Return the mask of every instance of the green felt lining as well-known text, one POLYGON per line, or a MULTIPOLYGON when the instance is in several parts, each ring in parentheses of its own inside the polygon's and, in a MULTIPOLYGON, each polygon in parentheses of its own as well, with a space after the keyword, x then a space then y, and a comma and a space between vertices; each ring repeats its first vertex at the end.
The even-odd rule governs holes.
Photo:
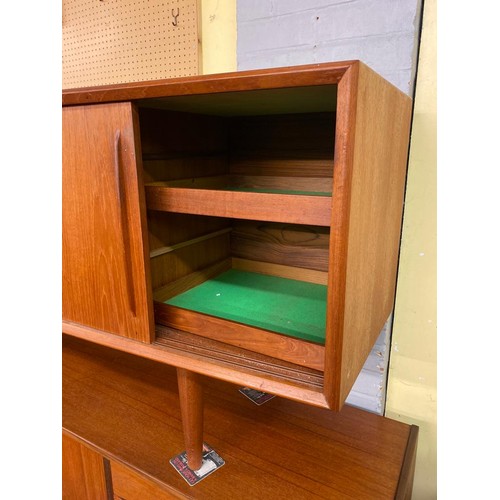
POLYGON ((164 302, 167 304, 194 311, 288 335, 298 338, 323 344, 325 340, 326 308, 327 286, 232 269, 164 302))

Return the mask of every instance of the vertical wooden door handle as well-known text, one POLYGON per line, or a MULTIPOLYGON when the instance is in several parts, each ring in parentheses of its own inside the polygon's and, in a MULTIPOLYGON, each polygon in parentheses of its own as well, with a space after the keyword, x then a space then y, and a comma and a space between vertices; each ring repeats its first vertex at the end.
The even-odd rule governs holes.
POLYGON ((114 143, 114 158, 115 176, 117 196, 118 203, 120 232, 122 240, 124 271, 126 281, 127 295, 130 309, 134 317, 136 316, 136 308, 134 291, 133 286, 132 271, 131 254, 129 242, 129 236, 125 198, 125 190, 122 177, 120 156, 121 148, 121 132, 118 128, 115 132, 114 143))

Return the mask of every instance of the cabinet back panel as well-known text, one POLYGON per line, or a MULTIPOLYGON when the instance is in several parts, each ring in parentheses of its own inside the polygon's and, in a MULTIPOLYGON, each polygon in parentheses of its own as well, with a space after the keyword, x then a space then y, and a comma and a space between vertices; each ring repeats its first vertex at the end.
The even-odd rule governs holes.
MULTIPOLYGON (((139 108, 141 135, 142 152, 145 160, 154 159, 163 159, 182 158, 196 156, 211 155, 227 151, 228 144, 227 139, 227 123, 225 118, 149 108, 139 108)), ((191 175, 187 173, 187 178, 191 175)))
POLYGON ((229 227, 230 222, 226 219, 218 217, 200 217, 195 215, 164 212, 149 210, 148 215, 149 245, 151 251, 181 243, 229 227))
POLYGON ((193 240, 200 236, 209 235, 223 229, 231 229, 230 233, 203 240, 168 252, 151 259, 152 282, 155 289, 229 257, 319 271, 326 273, 328 269, 328 261, 329 229, 324 227, 296 225, 237 220, 230 227, 228 219, 165 213, 150 211, 149 216, 151 251, 193 240))
POLYGON ((230 172, 235 174, 250 175, 317 177, 325 177, 332 178, 333 174, 335 124, 335 113, 308 113, 306 114, 247 117, 242 117, 233 119, 230 130, 230 172))
POLYGON ((329 229, 325 227, 292 225, 275 223, 263 223, 252 221, 236 221, 231 232, 231 252, 234 257, 322 271, 326 272, 328 268, 329 229))
POLYGON ((149 159, 145 158, 143 161, 144 169, 144 183, 175 180, 188 178, 195 178, 225 174, 227 170, 227 155, 225 152, 221 154, 216 153, 209 155, 205 155, 157 159, 149 159))

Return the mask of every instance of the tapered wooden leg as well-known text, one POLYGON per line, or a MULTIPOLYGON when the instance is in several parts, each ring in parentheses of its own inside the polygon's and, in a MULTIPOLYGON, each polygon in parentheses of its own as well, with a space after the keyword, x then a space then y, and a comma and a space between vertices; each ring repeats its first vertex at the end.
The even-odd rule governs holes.
POLYGON ((183 369, 179 368, 177 370, 178 383, 183 430, 187 456, 188 464, 191 469, 196 470, 200 468, 202 464, 203 434, 203 390, 199 374, 183 369))

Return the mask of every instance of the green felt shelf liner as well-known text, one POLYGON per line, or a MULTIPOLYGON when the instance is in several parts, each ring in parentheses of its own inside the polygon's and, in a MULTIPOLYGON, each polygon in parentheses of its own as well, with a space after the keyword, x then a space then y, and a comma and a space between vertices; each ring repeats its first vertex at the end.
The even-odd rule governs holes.
POLYGON ((307 340, 323 344, 325 340, 327 286, 232 269, 166 301, 166 304, 226 319, 307 340))

